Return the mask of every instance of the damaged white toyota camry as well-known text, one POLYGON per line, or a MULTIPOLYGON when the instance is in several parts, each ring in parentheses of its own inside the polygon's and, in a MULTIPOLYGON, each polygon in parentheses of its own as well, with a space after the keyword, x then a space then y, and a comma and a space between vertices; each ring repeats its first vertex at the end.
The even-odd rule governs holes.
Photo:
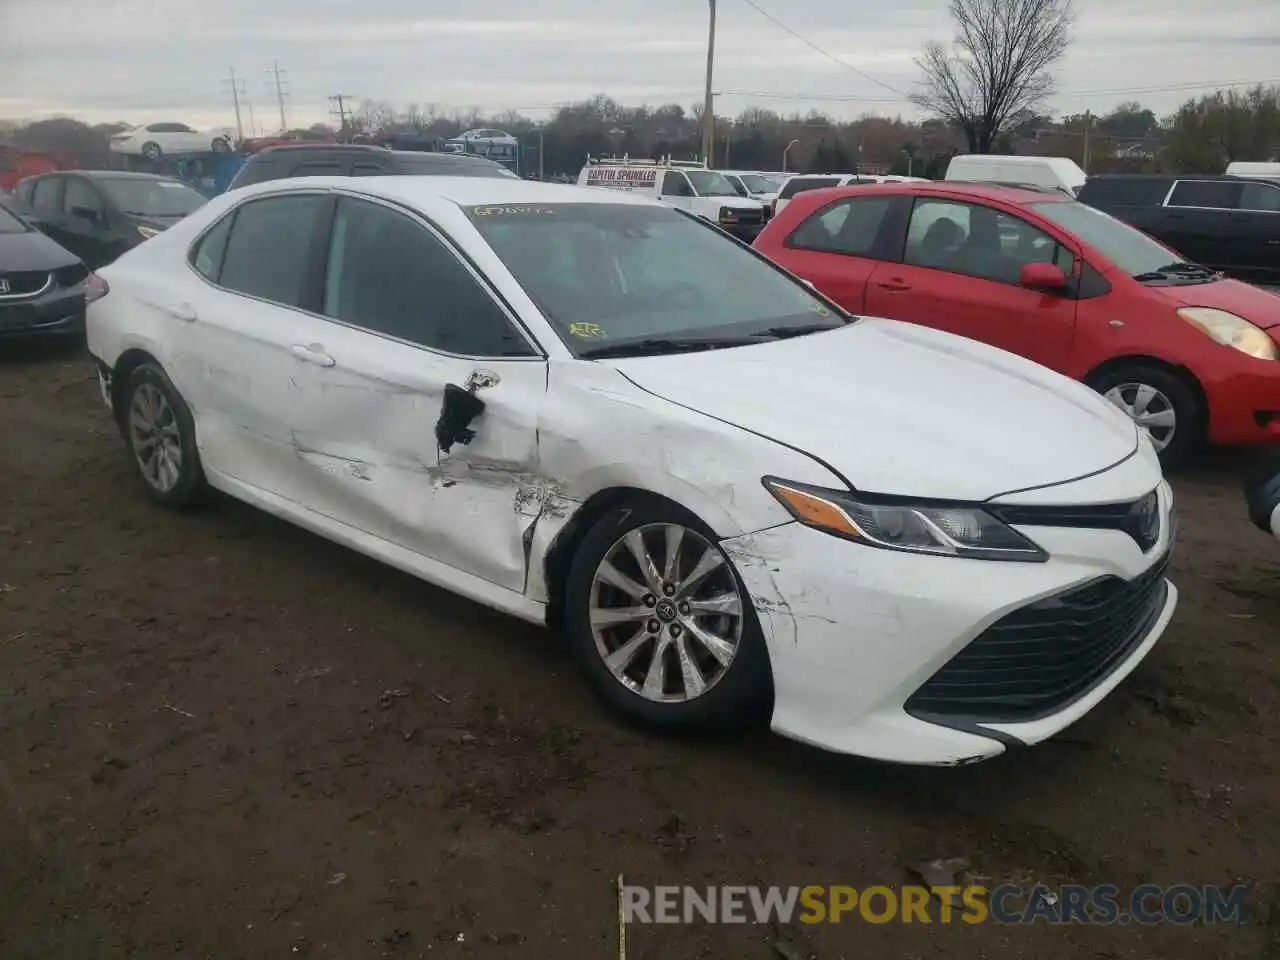
POLYGON ((966 339, 888 320, 852 317, 714 226, 639 196, 510 180, 400 177, 279 181, 228 193, 101 271, 108 292, 88 308, 88 339, 104 394, 143 486, 160 503, 185 506, 210 486, 431 582, 527 620, 561 627, 602 698, 631 718, 666 728, 740 724, 767 716, 776 732, 836 751, 901 762, 954 765, 1048 738, 1089 711, 1147 656, 1171 618, 1177 591, 1164 577, 1175 532, 1171 494, 1152 448, 1128 418, 1088 388, 1027 361, 966 339))

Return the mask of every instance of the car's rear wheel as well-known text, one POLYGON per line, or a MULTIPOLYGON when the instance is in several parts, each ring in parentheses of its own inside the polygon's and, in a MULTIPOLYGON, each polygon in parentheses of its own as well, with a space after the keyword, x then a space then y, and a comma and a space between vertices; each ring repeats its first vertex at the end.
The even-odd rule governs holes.
POLYGON ((188 406, 162 369, 153 363, 143 363, 129 373, 119 410, 120 426, 130 453, 130 460, 148 495, 157 502, 174 507, 188 506, 198 501, 207 488, 195 440, 194 422, 188 406))
POLYGON ((708 528, 685 510, 655 498, 638 498, 611 509, 593 525, 578 548, 567 579, 564 609, 568 637, 594 688, 606 702, 632 720, 660 729, 742 729, 763 720, 771 704, 772 685, 767 649, 752 603, 738 574, 708 528))
POLYGON ((152 160, 157 160, 163 155, 163 151, 160 145, 155 142, 149 141, 144 143, 141 149, 141 154, 145 159, 152 160))
POLYGON ((1174 373, 1156 366, 1144 364, 1130 364, 1104 372, 1089 384, 1119 408, 1129 414, 1150 439, 1164 466, 1170 468, 1183 464, 1192 456, 1203 441, 1206 421, 1206 412, 1198 395, 1184 380, 1174 373))

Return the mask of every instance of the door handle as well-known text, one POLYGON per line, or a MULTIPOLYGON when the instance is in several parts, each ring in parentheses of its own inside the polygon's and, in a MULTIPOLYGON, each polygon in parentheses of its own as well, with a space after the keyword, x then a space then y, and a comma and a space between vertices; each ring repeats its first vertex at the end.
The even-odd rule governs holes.
POLYGON ((170 315, 177 319, 188 322, 192 322, 196 320, 197 316, 195 309, 191 304, 184 302, 179 302, 165 305, 164 310, 170 315))
POLYGON ((878 281, 877 284, 881 288, 892 291, 905 291, 911 289, 911 285, 907 283, 903 280, 898 278, 888 280, 878 281))
POLYGON ((300 344, 295 344, 290 347, 290 351, 293 356, 302 361, 324 367, 333 367, 336 362, 331 356, 326 353, 324 347, 319 344, 304 345, 300 344))

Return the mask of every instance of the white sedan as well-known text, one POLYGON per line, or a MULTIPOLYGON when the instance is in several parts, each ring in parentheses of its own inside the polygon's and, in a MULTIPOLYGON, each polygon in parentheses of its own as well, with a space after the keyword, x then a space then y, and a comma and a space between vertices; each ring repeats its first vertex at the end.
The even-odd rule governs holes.
POLYGON ((143 487, 160 504, 187 505, 210 486, 431 582, 523 619, 561 627, 598 693, 627 716, 668 729, 769 720, 778 733, 833 750, 901 762, 954 765, 1046 739, 1091 710, 1150 652, 1171 618, 1178 593, 1165 576, 1174 534, 1172 497, 1153 450, 1128 417, 1087 388, 1030 362, 964 338, 888 320, 850 317, 798 280, 710 226, 650 199, 615 192, 494 178, 401 177, 280 180, 225 194, 100 272, 110 289, 88 308, 88 339, 104 394, 143 487))
POLYGON ((209 152, 226 153, 232 150, 232 136, 224 131, 197 131, 183 123, 157 122, 113 135, 110 140, 110 149, 114 152, 138 155, 150 160, 155 160, 165 155, 178 155, 209 152))

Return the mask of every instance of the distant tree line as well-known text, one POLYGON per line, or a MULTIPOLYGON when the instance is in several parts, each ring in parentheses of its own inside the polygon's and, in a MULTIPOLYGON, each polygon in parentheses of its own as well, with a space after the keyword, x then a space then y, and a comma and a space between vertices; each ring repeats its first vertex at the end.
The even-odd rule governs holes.
MULTIPOLYGON (((1029 109, 1007 120, 989 152, 1067 156, 1083 164, 1087 143, 1089 171, 1221 173, 1229 161, 1280 158, 1280 86, 1221 91, 1190 100, 1169 116, 1160 117, 1137 102, 1124 103, 1103 116, 1069 115, 1058 119, 1029 109)), ((521 139, 524 174, 575 175, 588 155, 693 158, 700 150, 700 110, 677 105, 626 107, 603 95, 562 107, 543 123, 509 112, 486 116, 477 111, 446 113, 417 105, 398 110, 381 101, 368 101, 358 108, 347 133, 411 132, 446 138, 475 127, 498 127, 521 139)), ((939 118, 918 122, 874 115, 840 122, 818 112, 787 115, 752 107, 733 118, 717 117, 715 166, 779 171, 786 150, 788 170, 812 172, 861 171, 941 177, 951 156, 970 150, 965 129, 939 118)), ((0 144, 60 154, 87 166, 109 163, 108 139, 126 124, 86 124, 71 117, 26 122, 0 122, 0 144)), ((318 125, 288 132, 299 138, 333 130, 318 125)))

